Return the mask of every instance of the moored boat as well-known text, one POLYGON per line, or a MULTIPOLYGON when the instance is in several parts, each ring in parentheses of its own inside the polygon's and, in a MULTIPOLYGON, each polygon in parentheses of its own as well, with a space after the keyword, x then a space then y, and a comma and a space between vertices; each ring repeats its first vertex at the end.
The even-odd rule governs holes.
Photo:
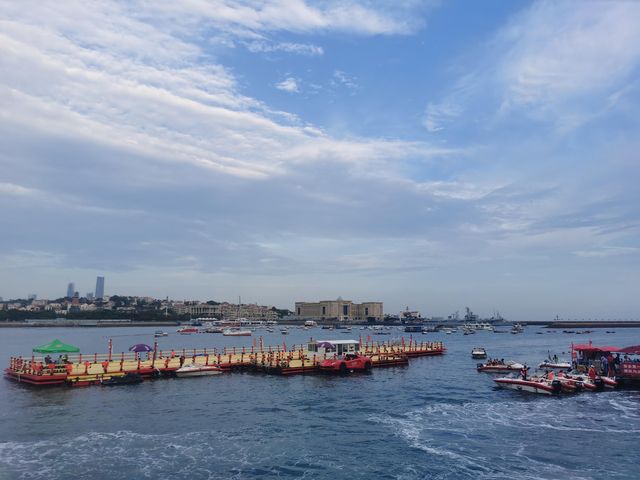
POLYGON ((250 330, 232 329, 227 329, 223 331, 223 336, 251 336, 252 332, 250 330))
POLYGON ((138 373, 133 372, 129 372, 123 375, 114 375, 107 379, 104 379, 100 382, 102 386, 108 386, 129 385, 141 383, 143 381, 143 377, 138 373))
POLYGON ((560 393, 562 388, 561 382, 557 380, 549 380, 542 377, 532 377, 527 379, 512 377, 498 377, 493 380, 501 387, 519 391, 523 391, 533 393, 551 395, 560 393))
POLYGON ((471 354, 472 358, 476 359, 480 359, 487 358, 487 354, 486 350, 482 347, 474 347, 472 350, 471 354))
POLYGON ((563 375, 567 378, 574 380, 581 383, 585 391, 594 391, 603 390, 605 386, 604 380, 600 377, 591 378, 588 374, 584 374, 579 372, 572 371, 563 375))
POLYGON ((177 330, 177 334, 178 333, 182 335, 195 333, 199 333, 199 329, 196 327, 182 327, 177 330))
POLYGON ((548 359, 539 364, 538 367, 543 369, 558 370, 567 370, 571 369, 571 365, 569 362, 555 361, 548 359))
POLYGON ((483 364, 477 364, 477 372, 494 373, 503 373, 520 372, 524 367, 524 365, 514 361, 491 360, 483 364))
POLYGON ((175 371, 176 376, 181 377, 187 377, 206 376, 215 375, 223 373, 223 370, 219 366, 211 365, 201 365, 192 363, 183 366, 175 371))
POLYGON ((161 330, 156 330, 154 333, 154 337, 161 337, 168 336, 168 332, 165 332, 161 330))

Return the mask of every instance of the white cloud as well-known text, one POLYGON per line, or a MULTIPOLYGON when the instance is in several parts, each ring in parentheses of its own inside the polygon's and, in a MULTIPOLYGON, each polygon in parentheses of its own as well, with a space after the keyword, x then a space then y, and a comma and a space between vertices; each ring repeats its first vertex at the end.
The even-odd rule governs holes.
POLYGON ((358 86, 356 78, 350 75, 343 71, 339 70, 335 70, 332 79, 331 83, 335 86, 340 85, 352 90, 357 90, 358 86))
POLYGON ((560 101, 567 96, 582 95, 615 85, 637 67, 640 60, 640 2, 586 2, 580 9, 571 3, 557 2, 540 2, 517 18, 503 31, 497 40, 508 46, 501 73, 508 88, 506 101, 515 104, 537 104, 560 101))
POLYGON ((636 73, 640 67, 640 2, 587 2, 577 8, 570 2, 540 1, 518 13, 486 43, 467 52, 454 61, 453 69, 463 72, 453 86, 438 99, 432 99, 427 105, 423 122, 429 132, 441 132, 455 121, 461 127, 493 126, 498 124, 503 127, 513 123, 515 119, 527 119, 553 126, 559 134, 565 134, 623 107, 616 94, 626 95, 633 91, 636 73))
POLYGON ((595 249, 575 251, 574 254, 580 257, 595 258, 607 257, 625 255, 634 255, 640 253, 640 248, 634 247, 605 246, 604 246, 595 249))
POLYGON ((454 119, 462 113, 463 109, 456 103, 450 99, 448 99, 438 104, 428 103, 425 116, 423 123, 426 129, 430 132, 434 133, 445 129, 444 125, 454 119))
POLYGON ((0 185, 0 195, 16 196, 20 197, 33 196, 36 192, 32 189, 19 185, 11 183, 1 182, 0 185))
POLYGON ((329 0, 321 3, 311 4, 302 0, 220 0, 212 2, 204 2, 195 0, 181 5, 171 3, 149 6, 143 4, 132 7, 131 11, 142 17, 152 14, 163 17, 170 28, 180 27, 185 28, 198 24, 213 25, 219 29, 224 29, 234 35, 249 37, 258 36, 264 32, 285 31, 300 33, 318 33, 332 31, 339 31, 362 35, 392 35, 412 33, 422 26, 422 16, 417 13, 429 10, 434 2, 413 2, 406 4, 392 5, 374 2, 329 0))
POLYGON ((324 54, 324 51, 322 47, 316 45, 285 42, 276 43, 263 41, 253 41, 248 43, 247 42, 247 47, 250 51, 255 53, 264 52, 275 52, 280 51, 288 53, 294 53, 309 56, 319 56, 324 54))
POLYGON ((294 77, 288 77, 282 81, 276 84, 275 87, 280 90, 286 91, 290 93, 299 93, 299 89, 298 82, 294 77))

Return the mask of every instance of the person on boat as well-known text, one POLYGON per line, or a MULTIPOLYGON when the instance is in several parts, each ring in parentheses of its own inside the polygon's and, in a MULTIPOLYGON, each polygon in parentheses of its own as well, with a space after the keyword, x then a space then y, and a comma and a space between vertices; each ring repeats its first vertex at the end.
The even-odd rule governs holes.
POLYGON ((44 363, 48 365, 49 364, 53 363, 53 361, 50 355, 46 355, 44 359, 44 363))
POLYGON ((615 376, 615 361, 613 355, 609 352, 608 357, 607 355, 608 366, 608 370, 607 374, 610 378, 615 376))
POLYGON ((603 354, 600 359, 601 363, 601 367, 602 375, 607 375, 608 373, 608 360, 604 353, 603 354))
POLYGON ((528 366, 527 368, 526 363, 521 370, 521 375, 523 380, 527 380, 528 366))
POLYGON ((556 364, 558 363, 558 358, 557 354, 554 354, 553 359, 553 363, 556 364))
POLYGON ((593 364, 591 364, 588 371, 588 375, 589 377, 592 381, 596 379, 596 370, 593 364))

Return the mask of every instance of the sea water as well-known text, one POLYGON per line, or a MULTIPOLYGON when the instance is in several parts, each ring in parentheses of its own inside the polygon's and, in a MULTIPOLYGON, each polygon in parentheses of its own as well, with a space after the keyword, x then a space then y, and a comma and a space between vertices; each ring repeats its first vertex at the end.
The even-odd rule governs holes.
MULTIPOLYGON (((284 377, 247 373, 233 373, 210 377, 147 381, 137 385, 106 388, 35 388, 5 380, 0 383, 0 479, 206 479, 297 478, 320 479, 624 479, 637 478, 640 392, 623 390, 553 397, 496 389, 490 375, 477 373, 470 352, 475 345, 485 347, 491 357, 510 359, 535 365, 552 353, 568 360, 571 341, 623 345, 640 344, 640 329, 619 330, 614 334, 569 335, 529 326, 522 335, 479 332, 474 335, 414 334, 414 339, 446 342, 447 355, 412 359, 408 367, 378 368, 369 373, 340 377, 315 375, 284 377)), ((57 338, 80 347, 84 353, 105 353, 109 337, 117 353, 136 343, 153 344, 153 328, 15 328, 0 330, 0 352, 6 364, 10 355, 29 355, 32 347, 57 338)), ((371 337, 374 341, 410 336, 395 328, 391 336, 373 336, 370 330, 337 331, 290 329, 289 336, 257 330, 252 337, 224 337, 216 334, 172 335, 158 339, 160 348, 251 346, 261 334, 265 345, 299 344, 312 337, 320 339, 371 337)))

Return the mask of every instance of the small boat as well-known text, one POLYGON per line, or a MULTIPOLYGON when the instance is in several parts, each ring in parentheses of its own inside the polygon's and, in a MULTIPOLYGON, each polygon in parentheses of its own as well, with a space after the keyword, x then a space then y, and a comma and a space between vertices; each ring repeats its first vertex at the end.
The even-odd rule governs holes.
POLYGON ((485 349, 481 347, 474 347, 472 350, 471 354, 472 358, 476 359, 480 359, 487 358, 487 354, 485 349))
POLYGON ((204 333, 212 333, 216 334, 225 332, 224 331, 224 328, 220 327, 210 326, 212 327, 206 327, 204 331, 206 332, 204 333))
POLYGON ((251 336, 252 332, 250 330, 232 329, 227 329, 223 331, 223 336, 251 336))
POLYGON ((602 377, 596 376, 596 378, 592 379, 586 374, 578 372, 572 371, 563 375, 567 378, 581 383, 585 391, 596 391, 603 390, 606 384, 602 377))
POLYGON ((289 333, 287 329, 286 328, 282 328, 284 329, 280 329, 282 330, 280 331, 282 335, 285 335, 289 333))
POLYGON ((143 381, 143 377, 139 374, 134 372, 129 372, 123 375, 119 375, 111 376, 110 378, 101 380, 101 386, 108 386, 129 385, 141 383, 143 381))
POLYGON ((206 376, 215 375, 223 373, 223 370, 219 366, 211 365, 201 365, 192 363, 183 366, 175 371, 176 376, 181 377, 187 377, 206 376))
POLYGON ((156 330, 154 333, 154 337, 161 337, 168 336, 168 332, 165 332, 161 330, 156 330))
POLYGON ((484 364, 477 364, 477 372, 494 373, 503 373, 520 372, 524 367, 525 365, 509 360, 505 362, 499 361, 491 361, 484 364))
POLYGON ((179 329, 178 328, 177 333, 184 335, 195 333, 199 333, 199 329, 195 327, 183 327, 179 329))
POLYGON ((548 395, 559 394, 562 389, 562 383, 558 380, 549 380, 543 377, 532 377, 527 379, 512 377, 499 377, 493 379, 500 387, 515 390, 548 395))
POLYGON ((605 388, 610 388, 614 389, 618 387, 619 383, 616 379, 608 376, 602 376, 602 375, 599 377, 603 383, 605 388))
POLYGON ((572 366, 569 362, 558 361, 551 359, 547 359, 537 366, 542 369, 559 370, 570 370, 572 366))

